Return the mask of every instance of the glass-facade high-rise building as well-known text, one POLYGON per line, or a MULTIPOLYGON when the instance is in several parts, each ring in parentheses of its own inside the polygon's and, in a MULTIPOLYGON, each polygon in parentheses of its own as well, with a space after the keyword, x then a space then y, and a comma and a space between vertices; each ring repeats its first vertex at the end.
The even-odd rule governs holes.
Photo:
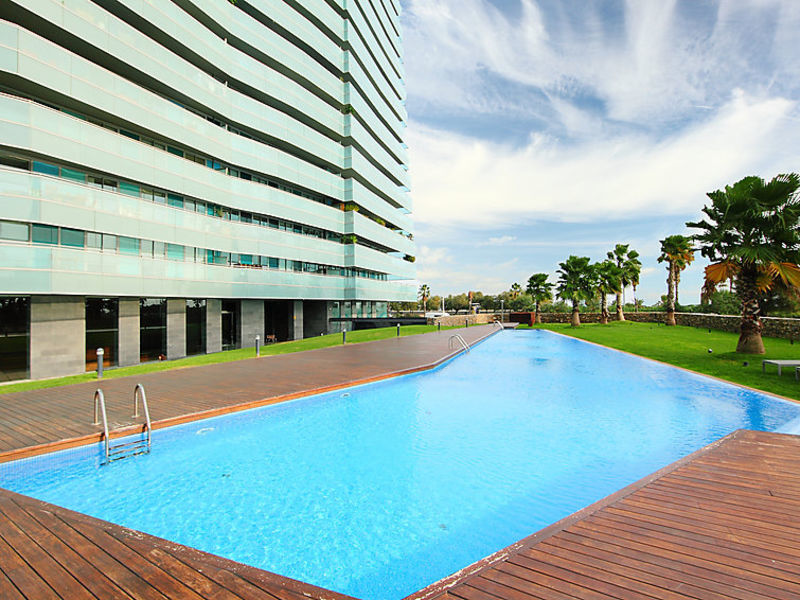
POLYGON ((121 365, 253 345, 257 334, 264 341, 295 339, 339 330, 338 317, 385 316, 389 300, 414 300, 414 255, 404 129, 406 116, 398 0, 0 0, 0 380, 76 373, 96 366, 96 348, 103 348, 105 364, 121 365))

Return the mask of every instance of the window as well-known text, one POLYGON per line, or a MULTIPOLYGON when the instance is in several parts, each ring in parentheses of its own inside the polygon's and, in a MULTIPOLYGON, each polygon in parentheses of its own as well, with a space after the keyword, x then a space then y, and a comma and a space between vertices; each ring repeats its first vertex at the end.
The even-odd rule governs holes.
POLYGON ((153 198, 154 202, 161 204, 165 204, 166 202, 166 194, 163 192, 154 189, 153 194, 153 198))
POLYGON ((130 183, 121 181, 119 185, 119 191, 125 194, 138 197, 141 195, 141 191, 140 186, 130 183))
POLYGON ((102 245, 102 234, 96 233, 86 232, 86 248, 101 249, 102 245))
POLYGON ((58 228, 54 226, 34 224, 32 227, 32 240, 34 243, 51 244, 58 244, 58 228))
POLYGON ((123 129, 119 129, 119 133, 125 136, 138 141, 140 140, 140 136, 137 134, 127 131, 123 129))
POLYGON ((253 263, 253 256, 248 254, 243 254, 239 255, 239 264, 246 265, 252 265, 253 263))
POLYGON ((57 166, 50 164, 37 161, 33 161, 33 171, 35 172, 53 176, 59 176, 59 169, 57 166))
POLYGON ((167 194, 168 201, 168 205, 173 207, 182 208, 184 207, 184 201, 183 197, 175 194, 167 194))
POLYGON ((268 263, 269 268, 274 269, 278 269, 279 267, 279 258, 269 257, 268 262, 269 260, 269 265, 268 263))
POLYGON ((109 234, 103 234, 102 247, 104 251, 117 251, 117 236, 109 234))
POLYGON ((137 255, 140 251, 140 241, 139 239, 123 236, 119 236, 119 252, 125 254, 137 255))
POLYGON ((4 221, 0 221, 0 239, 28 242, 29 238, 29 227, 27 224, 4 221))
POLYGON ((86 179, 87 177, 86 173, 80 171, 62 167, 61 170, 61 177, 77 182, 82 183, 86 183, 86 179))
POLYGON ((165 254, 165 243, 161 242, 153 242, 153 258, 164 258, 165 254))
POLYGON ((166 244, 167 252, 167 258, 171 260, 176 260, 183 261, 185 257, 184 247, 182 245, 172 244, 166 244))
POLYGON ((75 247, 84 247, 85 243, 85 233, 81 230, 62 228, 61 231, 61 245, 75 247))
POLYGON ((142 257, 152 258, 153 254, 154 242, 149 240, 140 240, 140 253, 142 257))
POLYGON ((183 157, 184 155, 183 151, 174 147, 170 146, 167 146, 167 151, 170 153, 180 157, 183 157))
POLYGON ((7 166, 20 169, 30 170, 30 161, 26 159, 10 156, 0 156, 0 165, 7 166))

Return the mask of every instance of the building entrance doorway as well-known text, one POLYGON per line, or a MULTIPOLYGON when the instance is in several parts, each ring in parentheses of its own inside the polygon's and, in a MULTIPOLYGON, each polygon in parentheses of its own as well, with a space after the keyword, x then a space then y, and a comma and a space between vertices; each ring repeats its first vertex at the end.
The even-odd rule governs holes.
POLYGON ((221 309, 222 341, 222 351, 229 350, 240 347, 239 333, 240 313, 240 302, 237 300, 223 300, 221 309))
POLYGON ((293 339, 293 329, 291 321, 291 317, 293 314, 293 301, 289 300, 267 300, 265 303, 265 343, 276 341, 285 341, 293 339))

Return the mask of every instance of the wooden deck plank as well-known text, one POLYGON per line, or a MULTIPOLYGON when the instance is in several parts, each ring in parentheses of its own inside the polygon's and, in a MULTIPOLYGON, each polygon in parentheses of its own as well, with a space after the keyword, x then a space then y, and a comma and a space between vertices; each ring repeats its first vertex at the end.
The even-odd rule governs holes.
POLYGON ((800 437, 750 431, 738 431, 724 439, 491 556, 411 596, 406 600, 430 600, 448 597, 490 598, 497 591, 485 582, 506 586, 530 598, 546 596, 554 590, 578 600, 603 598, 677 600, 778 600, 800 599, 800 437))

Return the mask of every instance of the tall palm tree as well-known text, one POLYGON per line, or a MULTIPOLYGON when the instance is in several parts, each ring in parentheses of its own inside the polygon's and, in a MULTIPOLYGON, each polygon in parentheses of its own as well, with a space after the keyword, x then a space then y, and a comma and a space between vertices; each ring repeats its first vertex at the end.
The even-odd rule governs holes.
POLYGON ((753 176, 747 177, 724 189, 708 193, 711 204, 701 209, 708 219, 686 224, 703 231, 693 237, 700 244, 701 254, 712 262, 705 270, 705 292, 713 292, 717 285, 728 280, 735 281, 735 290, 742 303, 742 317, 737 352, 761 354, 765 352, 761 335, 760 302, 768 292, 779 290, 800 294, 800 196, 800 175, 791 173, 778 175, 768 182, 761 178, 753 176))
POLYGON ((692 239, 682 235, 671 235, 660 241, 661 245, 661 254, 658 258, 658 262, 666 262, 668 274, 667 281, 667 310, 666 325, 671 326, 676 325, 675 317, 676 291, 676 283, 679 278, 679 273, 694 260, 694 250, 692 246, 692 239))
POLYGON ((616 312, 617 320, 624 321, 623 304, 624 304, 623 297, 624 289, 629 286, 633 286, 635 296, 635 289, 639 282, 639 278, 641 270, 641 262, 638 260, 639 254, 636 250, 629 250, 629 244, 617 244, 613 250, 607 253, 608 259, 614 262, 618 268, 622 269, 621 288, 616 294, 616 312))
POLYGON ((519 296, 522 291, 522 289, 519 283, 513 283, 511 286, 510 290, 512 298, 516 298, 519 296))
POLYGON ((427 310, 427 301, 430 296, 430 287, 426 284, 422 284, 419 289, 418 293, 418 297, 421 299, 422 307, 423 312, 427 310))
POLYGON ((618 299, 621 293, 622 287, 623 269, 610 259, 593 265, 595 277, 595 285, 600 298, 601 311, 600 324, 607 324, 609 319, 609 314, 607 306, 607 298, 608 294, 616 294, 618 299))
POLYGON ((534 323, 541 323, 541 318, 539 314, 540 302, 546 301, 552 299, 552 289, 553 285, 547 281, 549 276, 545 273, 535 273, 528 280, 526 291, 532 298, 535 305, 535 314, 534 323))
POLYGON ((579 307, 579 302, 590 300, 594 294, 594 272, 589 257, 579 257, 572 254, 565 262, 559 263, 559 277, 557 291, 559 297, 572 302, 572 309, 571 324, 575 327, 580 326, 579 307))

